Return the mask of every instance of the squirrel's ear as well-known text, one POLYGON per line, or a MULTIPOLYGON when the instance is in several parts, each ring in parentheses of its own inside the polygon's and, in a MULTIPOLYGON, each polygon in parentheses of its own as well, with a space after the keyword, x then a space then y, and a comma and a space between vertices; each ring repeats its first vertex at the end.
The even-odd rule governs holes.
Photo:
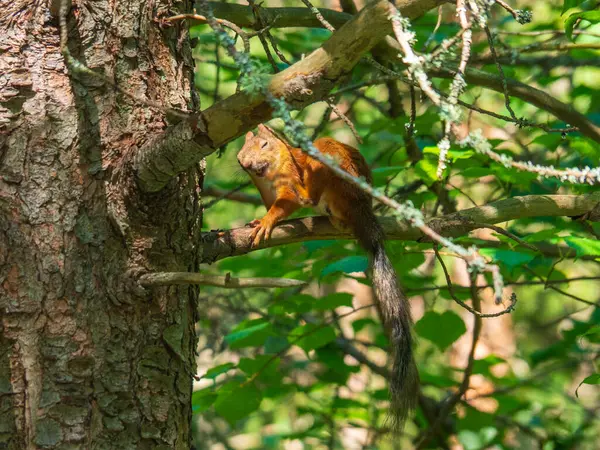
POLYGON ((258 126, 258 130, 259 134, 269 134, 267 127, 262 124, 259 124, 258 126))
POLYGON ((250 130, 245 136, 245 142, 247 142, 254 137, 254 135, 250 130))

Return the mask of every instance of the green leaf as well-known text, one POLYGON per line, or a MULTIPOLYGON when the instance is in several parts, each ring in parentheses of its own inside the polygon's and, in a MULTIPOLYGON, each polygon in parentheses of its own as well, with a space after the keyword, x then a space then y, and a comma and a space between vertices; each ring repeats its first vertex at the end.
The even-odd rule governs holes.
POLYGON ((475 151, 469 149, 455 148, 451 148, 448 152, 448 157, 452 160, 454 161, 462 159, 468 159, 472 158, 475 154, 475 151))
POLYGON ((429 311, 414 325, 415 332, 420 336, 434 343, 441 351, 445 351, 450 345, 466 332, 466 327, 461 317, 451 311, 446 311, 441 314, 434 311, 429 311))
POLYGON ((494 173, 490 168, 480 167, 469 167, 459 173, 461 175, 466 178, 479 178, 490 175, 494 173))
POLYGON ((493 259, 494 262, 501 262, 511 270, 518 266, 522 266, 528 263, 533 260, 535 256, 534 254, 522 253, 512 250, 505 250, 490 248, 485 248, 480 250, 480 253, 493 259))
POLYGON ((219 394, 215 404, 215 411, 222 417, 227 420, 230 424, 234 424, 239 420, 248 417, 248 415, 259 408, 262 400, 262 395, 258 388, 254 385, 249 383, 236 386, 232 388, 226 385, 219 390, 219 394))
POLYGON ((333 293, 319 299, 316 299, 312 307, 316 310, 327 311, 332 310, 340 306, 346 306, 351 307, 352 305, 353 295, 346 293, 333 293))
POLYGON ((364 318, 358 319, 352 322, 352 326, 355 333, 359 332, 363 329, 368 326, 374 326, 378 328, 380 328, 380 324, 373 319, 371 318, 366 317, 368 318, 364 318))
POLYGON ((593 374, 587 377, 580 383, 575 392, 576 396, 578 397, 578 389, 580 388, 582 384, 595 385, 596 385, 600 384, 600 374, 593 374))
POLYGON ((414 169, 417 175, 424 182, 429 186, 430 185, 438 180, 437 173, 437 159, 424 158, 415 165, 414 169))
POLYGON ((600 22, 600 11, 595 10, 593 11, 577 12, 573 13, 566 19, 565 24, 565 30, 567 35, 569 39, 573 40, 573 29, 575 25, 579 19, 588 21, 592 23, 596 23, 600 22))
POLYGON ((596 256, 600 257, 600 241, 598 240, 585 238, 573 237, 567 237, 564 239, 568 246, 572 248, 576 251, 577 256, 589 255, 596 256))
POLYGON ((340 306, 352 306, 353 295, 346 293, 334 293, 329 295, 319 298, 306 294, 299 294, 291 296, 284 302, 281 305, 289 312, 305 313, 312 310, 323 311, 328 311, 340 306))
POLYGON ((373 185, 380 186, 386 183, 388 179, 397 175, 407 169, 403 166, 390 166, 386 167, 382 167, 376 168, 372 170, 373 181, 373 185))
POLYGON ((308 241, 303 243, 304 248, 306 248, 309 253, 311 253, 315 251, 320 249, 329 247, 336 244, 339 241, 333 240, 316 240, 314 241, 308 241))
POLYGON ((478 432, 486 428, 490 427, 494 425, 494 415, 481 411, 474 409, 469 408, 469 409, 465 411, 465 415, 458 421, 457 426, 457 430, 472 430, 478 432))
POLYGON ((498 434, 498 430, 491 426, 490 426, 474 431, 466 429, 459 432, 458 437, 459 441, 463 444, 465 450, 480 450, 486 448, 496 436, 498 434))
POLYGON ((577 7, 577 6, 585 1, 586 0, 564 0, 561 15, 565 15, 563 14, 569 10, 569 9, 577 7))
POLYGON ((368 266, 368 259, 363 256, 350 256, 341 259, 325 267, 321 272, 321 276, 325 276, 337 272, 351 273, 358 272, 363 272, 367 270, 368 266))
POLYGON ((541 230, 537 232, 528 235, 523 239, 528 242, 549 242, 557 237, 557 231, 554 227, 549 229, 541 230))
POLYGON ((259 346, 263 344, 269 335, 273 335, 273 329, 271 324, 264 319, 255 319, 257 320, 246 321, 242 322, 239 326, 235 328, 233 332, 225 336, 225 340, 229 345, 231 349, 237 349, 252 346, 259 346))
POLYGON ((465 450, 477 450, 482 449, 484 445, 483 441, 477 432, 469 430, 463 430, 458 433, 458 438, 460 442, 464 447, 465 450))
POLYGON ((290 334, 290 340, 296 345, 300 347, 307 352, 311 350, 325 346, 336 338, 336 334, 334 329, 331 325, 324 326, 313 324, 308 324, 295 328, 290 334))
POLYGON ((482 374, 487 376, 491 375, 490 368, 495 365, 501 363, 506 362, 504 359, 492 354, 490 354, 484 358, 480 359, 474 361, 472 374, 482 374))
POLYGON ((364 403, 357 400, 337 397, 332 403, 332 407, 337 408, 351 408, 368 409, 369 405, 364 403))
POLYGON ((347 378, 352 373, 360 372, 360 366, 352 366, 347 364, 344 360, 345 354, 338 348, 333 345, 329 345, 316 350, 316 354, 320 362, 321 362, 334 372, 347 378))
POLYGON ((588 330, 579 337, 584 338, 593 343, 600 343, 600 325, 595 325, 588 330))
POLYGON ((268 354, 275 354, 280 352, 284 350, 289 345, 288 341, 285 337, 279 336, 268 336, 264 344, 264 352, 268 354))
POLYGON ((219 365, 212 368, 207 371, 205 375, 200 378, 214 379, 213 380, 219 375, 225 373, 236 366, 232 363, 224 363, 226 364, 219 365))
POLYGON ((240 359, 238 366, 242 371, 248 375, 253 375, 260 372, 257 378, 258 379, 270 382, 274 382, 280 379, 281 375, 279 371, 280 358, 274 358, 269 355, 257 355, 254 359, 248 358, 244 358, 240 359))
POLYGON ((192 397, 192 413, 197 414, 205 411, 214 403, 218 396, 215 392, 210 389, 205 389, 193 392, 192 397))
POLYGON ((432 385, 437 387, 444 388, 452 387, 457 385, 456 381, 450 378, 444 376, 432 374, 421 370, 420 373, 420 378, 421 382, 425 385, 432 385))

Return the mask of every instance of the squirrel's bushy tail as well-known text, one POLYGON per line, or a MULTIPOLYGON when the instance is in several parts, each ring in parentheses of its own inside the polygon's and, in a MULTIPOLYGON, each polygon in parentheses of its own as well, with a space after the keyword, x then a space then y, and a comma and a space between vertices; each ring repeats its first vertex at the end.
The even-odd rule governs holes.
POLYGON ((411 410, 415 408, 417 403, 419 390, 419 377, 412 350, 412 339, 411 330, 412 322, 409 303, 400 288, 394 268, 385 251, 384 244, 384 232, 372 210, 360 211, 361 218, 357 220, 354 232, 359 242, 369 254, 371 259, 372 282, 380 313, 392 347, 392 362, 391 377, 389 382, 391 401, 391 424, 393 429, 398 430, 402 428, 411 410))

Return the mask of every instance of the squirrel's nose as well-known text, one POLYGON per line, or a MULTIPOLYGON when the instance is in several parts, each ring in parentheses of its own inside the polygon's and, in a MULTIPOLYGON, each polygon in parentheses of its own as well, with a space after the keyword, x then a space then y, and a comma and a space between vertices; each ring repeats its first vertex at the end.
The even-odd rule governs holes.
POLYGON ((238 162, 243 169, 248 170, 250 168, 251 164, 252 163, 245 162, 240 158, 238 156, 238 162))

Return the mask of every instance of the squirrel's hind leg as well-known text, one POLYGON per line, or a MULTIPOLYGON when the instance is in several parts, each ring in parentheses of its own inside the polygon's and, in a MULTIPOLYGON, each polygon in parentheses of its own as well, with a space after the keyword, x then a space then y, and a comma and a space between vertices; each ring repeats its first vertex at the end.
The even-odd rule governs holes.
POLYGON ((328 218, 333 227, 342 232, 352 232, 352 228, 348 222, 338 217, 332 215, 328 217, 328 218))

